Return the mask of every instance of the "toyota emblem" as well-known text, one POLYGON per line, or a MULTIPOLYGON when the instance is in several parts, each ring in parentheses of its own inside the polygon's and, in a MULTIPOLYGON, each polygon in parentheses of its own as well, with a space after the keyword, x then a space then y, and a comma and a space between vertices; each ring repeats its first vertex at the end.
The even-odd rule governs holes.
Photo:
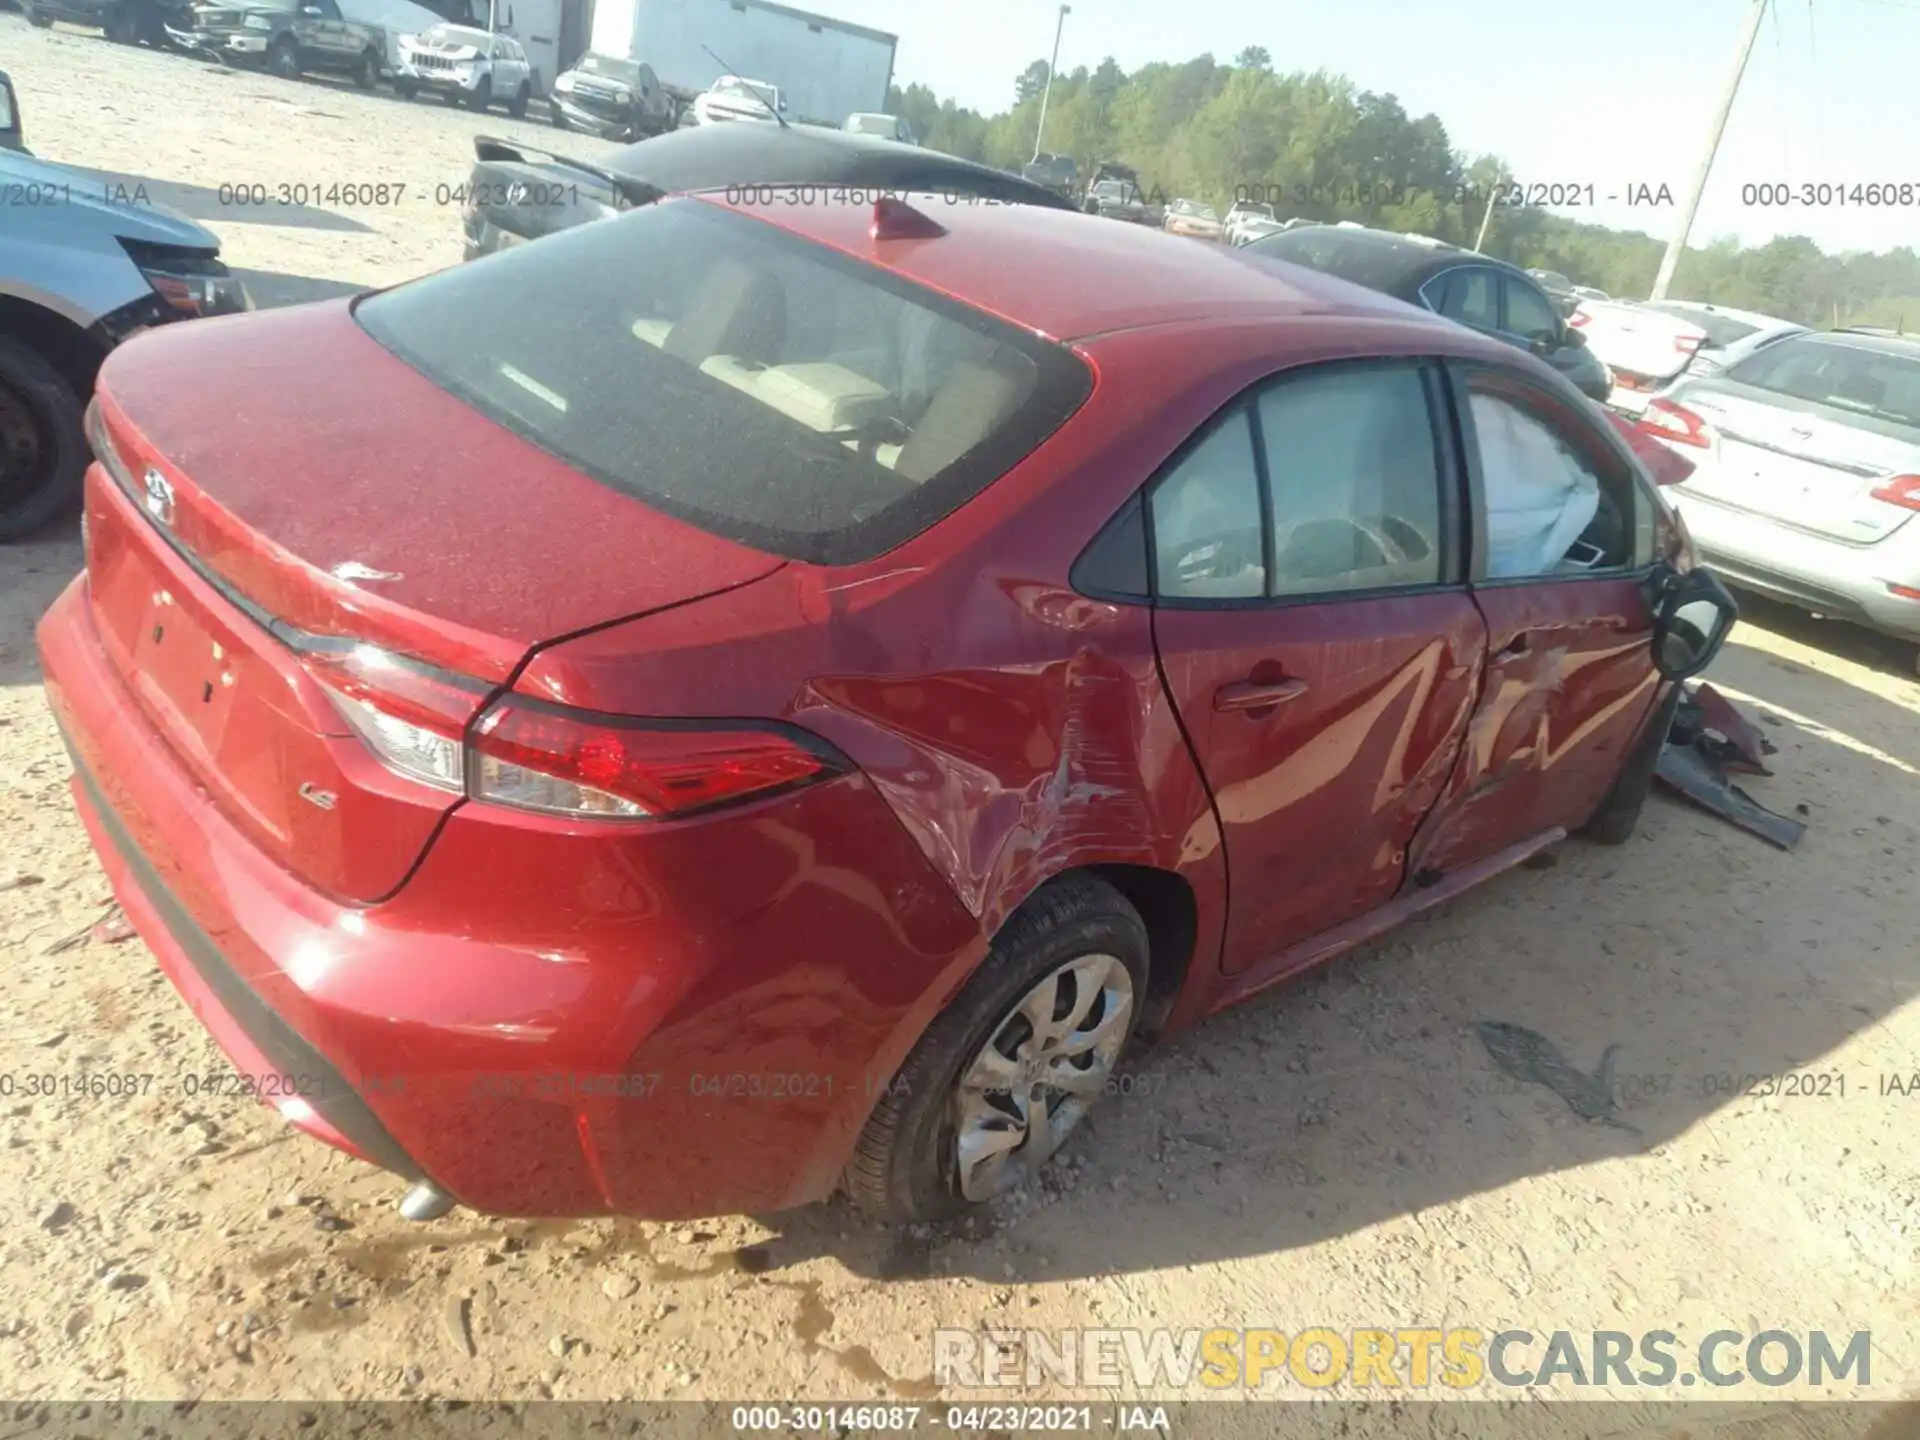
POLYGON ((145 508, 156 521, 163 525, 171 526, 174 517, 175 493, 169 481, 156 469, 148 469, 144 475, 145 508))

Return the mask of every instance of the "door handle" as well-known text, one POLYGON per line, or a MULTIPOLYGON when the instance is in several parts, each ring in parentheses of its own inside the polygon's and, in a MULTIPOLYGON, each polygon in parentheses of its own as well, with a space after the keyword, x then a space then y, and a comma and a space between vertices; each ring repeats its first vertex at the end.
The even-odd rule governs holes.
POLYGON ((1244 681, 1227 684, 1217 689, 1215 697, 1215 709, 1222 712, 1248 711, 1272 707, 1293 699, 1305 693, 1309 687, 1305 681, 1295 678, 1291 678, 1269 683, 1244 681))
POLYGON ((1526 654, 1530 648, 1529 635, 1525 632, 1521 632, 1513 637, 1495 656, 1496 661, 1512 659, 1526 654))

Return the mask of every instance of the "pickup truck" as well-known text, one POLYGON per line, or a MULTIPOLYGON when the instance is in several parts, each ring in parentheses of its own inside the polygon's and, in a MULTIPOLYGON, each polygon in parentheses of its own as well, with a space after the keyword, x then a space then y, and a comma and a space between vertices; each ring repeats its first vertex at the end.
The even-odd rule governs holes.
POLYGON ((284 78, 297 78, 307 71, 327 70, 348 73, 362 89, 373 89, 385 69, 386 33, 383 27, 346 18, 336 0, 243 0, 233 3, 192 4, 181 19, 168 22, 167 33, 178 47, 208 58, 262 67, 284 78))
POLYGON ((29 23, 38 28, 47 28, 57 21, 100 29, 110 41, 127 44, 145 43, 159 48, 166 43, 168 24, 178 22, 186 7, 186 0, 22 0, 22 9, 29 23))

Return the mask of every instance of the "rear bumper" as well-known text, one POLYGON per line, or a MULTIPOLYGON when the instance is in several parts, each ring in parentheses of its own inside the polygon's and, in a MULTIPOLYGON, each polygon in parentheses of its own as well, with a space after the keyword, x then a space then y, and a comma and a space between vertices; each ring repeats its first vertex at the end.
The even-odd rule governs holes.
POLYGON ((848 777, 732 814, 612 841, 583 827, 458 806, 410 881, 393 900, 364 909, 328 901, 270 860, 225 820, 146 722, 102 650, 83 574, 50 609, 38 629, 49 701, 76 761, 76 802, 124 910, 176 987, 255 1091, 305 1132, 406 1177, 425 1177, 480 1212, 529 1216, 625 1213, 665 1219, 776 1210, 830 1194, 874 1101, 932 1015, 985 951, 976 925, 861 776, 848 777))
POLYGON ((1677 506, 1703 559, 1730 582, 1814 612, 1859 623, 1898 637, 1920 640, 1920 601, 1893 593, 1889 583, 1920 589, 1920 535, 1913 520, 1875 546, 1850 545, 1798 530, 1689 492, 1684 484, 1665 491, 1677 506))

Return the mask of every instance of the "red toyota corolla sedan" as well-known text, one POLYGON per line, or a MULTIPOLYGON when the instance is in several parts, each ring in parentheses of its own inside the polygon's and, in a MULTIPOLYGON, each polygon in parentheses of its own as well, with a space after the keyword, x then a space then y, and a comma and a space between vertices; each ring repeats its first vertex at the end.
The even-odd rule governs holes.
POLYGON ((1578 831, 1624 839, 1645 795, 1670 696, 1723 642, 1734 612, 1619 434, 1548 368, 1507 345, 1341 282, 1062 211, 778 192, 679 198, 368 297, 157 332, 114 354, 92 409, 86 568, 39 627, 50 700, 73 754, 77 803, 129 917, 240 1071, 296 1126, 412 1181, 407 1213, 684 1216, 784 1208, 844 1189, 881 1217, 936 1218, 1025 1182, 1105 1090, 1128 1043, 1243 999, 1578 831))

